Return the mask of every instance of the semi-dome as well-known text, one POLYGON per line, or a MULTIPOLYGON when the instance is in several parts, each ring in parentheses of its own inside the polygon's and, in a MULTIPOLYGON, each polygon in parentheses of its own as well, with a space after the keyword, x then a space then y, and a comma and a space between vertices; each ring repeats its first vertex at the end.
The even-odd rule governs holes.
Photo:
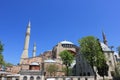
POLYGON ((64 41, 59 42, 62 44, 74 44, 72 42, 64 40, 64 41))
POLYGON ((29 65, 39 65, 37 62, 33 62, 29 65))
POLYGON ((103 51, 111 51, 111 50, 108 46, 101 42, 102 43, 100 43, 103 51))

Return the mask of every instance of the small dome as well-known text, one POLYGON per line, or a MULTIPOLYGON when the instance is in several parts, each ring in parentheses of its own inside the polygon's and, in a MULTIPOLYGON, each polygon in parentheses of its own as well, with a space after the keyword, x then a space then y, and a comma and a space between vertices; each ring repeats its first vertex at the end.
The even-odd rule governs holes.
POLYGON ((53 63, 57 62, 51 59, 47 59, 49 60, 44 60, 44 62, 49 63, 53 63))
POLYGON ((103 51, 111 51, 111 50, 108 46, 101 42, 102 43, 100 43, 103 51))
POLYGON ((72 42, 64 40, 64 41, 59 42, 62 44, 74 44, 72 42))
POLYGON ((29 65, 39 65, 37 62, 33 62, 29 65))

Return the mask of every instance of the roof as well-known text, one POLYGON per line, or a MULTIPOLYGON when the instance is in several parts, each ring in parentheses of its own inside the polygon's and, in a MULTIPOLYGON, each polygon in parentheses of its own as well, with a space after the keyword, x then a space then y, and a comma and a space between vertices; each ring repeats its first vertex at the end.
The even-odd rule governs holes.
POLYGON ((20 74, 10 74, 6 76, 15 77, 20 76, 20 74))
POLYGON ((111 51, 111 50, 108 46, 101 42, 100 43, 103 51, 111 51))
POLYGON ((64 40, 64 41, 59 42, 62 44, 74 44, 72 42, 64 40))
POLYGON ((37 62, 33 62, 29 65, 39 65, 37 62))
POLYGON ((11 73, 4 71, 0 71, 0 74, 11 74, 11 73))
POLYGON ((55 63, 57 61, 50 59, 46 60, 44 60, 44 62, 49 63, 55 63))

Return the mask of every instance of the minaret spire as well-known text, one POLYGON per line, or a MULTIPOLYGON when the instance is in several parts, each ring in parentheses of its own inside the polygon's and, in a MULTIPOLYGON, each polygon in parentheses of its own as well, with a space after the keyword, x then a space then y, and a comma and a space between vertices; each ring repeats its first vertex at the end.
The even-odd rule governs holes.
POLYGON ((27 29, 25 39, 24 48, 23 52, 21 56, 20 64, 24 63, 23 62, 23 59, 26 58, 28 58, 28 50, 29 46, 30 34, 30 27, 31 25, 29 20, 27 27, 27 29))
POLYGON ((31 23, 29 19, 28 26, 29 28, 31 25, 31 23))
POLYGON ((104 44, 108 46, 106 37, 103 31, 102 30, 103 42, 104 44))
POLYGON ((36 55, 36 43, 34 43, 33 53, 33 57, 37 56, 36 55))

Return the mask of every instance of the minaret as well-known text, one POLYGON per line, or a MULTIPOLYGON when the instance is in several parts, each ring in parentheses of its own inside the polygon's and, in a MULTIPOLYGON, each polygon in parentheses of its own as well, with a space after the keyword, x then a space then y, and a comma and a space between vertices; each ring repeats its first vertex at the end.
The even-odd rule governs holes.
POLYGON ((36 55, 36 43, 34 43, 33 53, 33 57, 37 56, 36 55))
POLYGON ((103 31, 102 30, 103 42, 104 44, 108 46, 106 37, 103 31))
POLYGON ((30 20, 27 27, 27 29, 25 39, 24 48, 23 52, 21 56, 20 64, 24 63, 23 62, 23 59, 26 58, 28 58, 28 50, 29 46, 30 34, 30 25, 31 27, 30 20))

